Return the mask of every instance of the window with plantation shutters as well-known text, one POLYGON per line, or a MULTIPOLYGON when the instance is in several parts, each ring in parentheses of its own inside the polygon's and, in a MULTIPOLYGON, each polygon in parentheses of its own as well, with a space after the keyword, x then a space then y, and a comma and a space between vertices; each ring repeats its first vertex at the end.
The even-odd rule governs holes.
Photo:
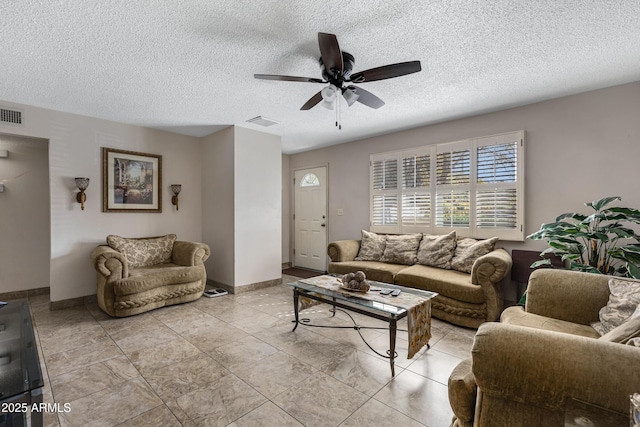
POLYGON ((522 149, 518 133, 482 138, 475 140, 476 150, 475 199, 475 209, 476 227, 480 236, 488 236, 497 231, 502 234, 518 236, 522 234, 521 228, 522 222, 523 196, 520 190, 522 186, 519 177, 522 173, 521 166, 519 168, 519 153, 522 149))
POLYGON ((371 183, 372 187, 371 202, 371 227, 379 231, 392 232, 398 230, 398 202, 399 198, 398 189, 398 155, 392 155, 390 156, 380 156, 372 157, 371 162, 371 183))
POLYGON ((487 238, 496 236, 504 240, 524 240, 524 131, 429 146, 400 152, 371 155, 371 231, 391 233, 414 233, 443 234, 455 229, 459 237, 487 238))
POLYGON ((430 150, 421 150, 416 152, 408 152, 402 153, 402 169, 401 173, 402 187, 402 196, 401 215, 403 227, 426 227, 430 226, 431 220, 431 196, 430 192, 431 178, 431 159, 430 150))
POLYGON ((455 143, 445 144, 436 146, 437 157, 436 162, 436 213, 435 223, 436 227, 449 229, 460 228, 468 228, 470 224, 470 195, 471 173, 471 142, 464 141, 455 143))

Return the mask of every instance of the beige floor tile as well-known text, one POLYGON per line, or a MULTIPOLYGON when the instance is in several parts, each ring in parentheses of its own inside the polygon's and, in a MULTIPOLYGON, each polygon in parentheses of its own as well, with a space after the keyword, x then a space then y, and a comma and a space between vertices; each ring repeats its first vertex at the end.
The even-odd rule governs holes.
POLYGON ((453 413, 449 405, 447 387, 440 383, 426 378, 407 370, 399 374, 373 398, 428 426, 446 426, 450 424, 453 413))
POLYGON ((161 405, 137 416, 117 426, 118 427, 182 427, 181 423, 178 420, 172 413, 166 405, 161 405))
POLYGON ((235 374, 250 385, 256 390, 268 398, 272 398, 294 385, 314 374, 317 370, 305 363, 283 352, 279 351, 257 362, 250 362, 237 366, 234 370, 235 374))
POLYGON ((227 426, 230 427, 245 427, 266 426, 289 427, 302 427, 303 425, 271 402, 267 402, 227 426))
MULTIPOLYGON (((404 414, 372 398, 351 415, 340 427, 360 427, 383 426, 419 427, 423 425, 404 414)), ((435 425, 433 427, 439 427, 435 425)), ((444 425, 440 427, 446 427, 444 425)))
POLYGON ((308 340, 311 337, 316 335, 311 329, 300 326, 294 331, 292 331, 294 324, 288 320, 280 320, 272 325, 270 328, 262 330, 253 334, 256 337, 281 350, 286 347, 290 346, 299 342, 308 340))
POLYGON ((310 365, 319 370, 330 370, 349 356, 355 349, 338 342, 316 334, 308 336, 292 345, 283 347, 283 351, 310 365))
POLYGON ((181 422, 185 425, 225 426, 260 406, 267 401, 263 396, 233 374, 229 374, 210 384, 205 388, 188 393, 167 403, 167 405, 181 422))
POLYGON ((73 401, 88 395, 116 385, 121 384, 134 378, 140 377, 140 374, 125 356, 121 356, 97 363, 51 378, 51 386, 56 402, 65 403, 73 401))
POLYGON ((163 343, 158 346, 146 346, 142 349, 133 351, 126 355, 133 364, 144 376, 149 371, 159 367, 170 366, 179 363, 185 359, 195 356, 201 353, 199 349, 181 337, 178 337, 163 343))
POLYGON ((369 398, 365 395, 320 371, 275 397, 272 401, 297 420, 303 422, 305 426, 326 426, 331 425, 336 426, 346 419, 369 398))
POLYGON ((249 334, 253 334, 265 329, 269 328, 280 321, 278 318, 265 313, 257 313, 256 315, 232 322, 230 324, 240 329, 249 334))
POLYGON ((70 411, 60 413, 61 425, 66 426, 77 427, 111 427, 126 421, 161 405, 161 401, 144 381, 140 379, 134 379, 129 381, 76 400, 70 403, 70 411))
POLYGON ((452 330, 431 347, 437 350, 463 359, 471 356, 471 349, 473 345, 473 337, 468 334, 470 333, 463 332, 459 332, 456 330, 452 330))
POLYGON ((108 317, 101 320, 98 319, 99 324, 104 328, 107 333, 118 336, 121 338, 128 334, 136 333, 137 331, 150 329, 156 327, 161 327, 164 325, 148 313, 144 313, 126 317, 108 317))
POLYGON ((215 307, 212 309, 206 310, 206 312, 223 321, 230 323, 234 321, 240 320, 260 313, 260 311, 242 304, 236 303, 228 307, 215 307))
POLYGON ((209 352, 219 347, 241 340, 249 335, 240 329, 224 322, 220 323, 218 319, 213 318, 210 320, 208 319, 200 324, 181 334, 182 338, 183 337, 202 351, 209 352))
POLYGON ((109 336, 99 324, 95 323, 93 326, 88 328, 81 333, 77 333, 69 336, 65 336, 64 339, 55 336, 48 338, 40 338, 40 344, 42 353, 49 355, 71 350, 88 345, 97 343, 106 340, 110 340, 109 336))
POLYGON ((159 347, 180 338, 174 331, 162 324, 161 325, 134 331, 130 329, 122 330, 109 334, 121 350, 126 354, 130 354, 135 351, 142 350, 151 347, 159 347))
POLYGON ((229 371, 209 356, 203 353, 195 356, 185 359, 178 363, 172 365, 160 367, 155 369, 150 369, 145 372, 145 378, 155 391, 165 402, 191 392, 205 387, 224 376, 229 374, 229 371))
POLYGON ((243 365, 247 363, 255 363, 279 351, 278 349, 252 336, 247 337, 226 345, 216 348, 209 352, 210 356, 228 369, 233 372, 239 365, 243 365))
MULTIPOLYGON (((389 362, 353 349, 347 357, 342 359, 337 363, 325 367, 323 371, 342 382, 369 396, 373 396, 392 379, 390 366, 389 362)), ((396 367, 396 376, 402 371, 402 368, 396 367)))
POLYGON ((89 335, 96 331, 96 325, 95 321, 91 316, 91 319, 84 319, 76 321, 72 320, 65 321, 48 324, 48 322, 38 326, 39 339, 64 339, 75 336, 88 334, 89 335))
POLYGON ((50 355, 45 354, 46 367, 50 377, 54 377, 62 374, 68 372, 116 357, 121 356, 123 353, 110 338, 80 347, 50 355))
POLYGON ((177 318, 165 320, 164 324, 175 332, 184 336, 190 334, 196 333, 196 331, 203 330, 220 329, 227 326, 226 322, 220 320, 211 315, 196 309, 195 311, 190 311, 187 315, 182 318, 177 318))
POLYGON ((454 368, 463 360, 461 358, 445 353, 441 352, 434 348, 433 348, 424 353, 406 369, 441 383, 447 385, 449 376, 454 368))

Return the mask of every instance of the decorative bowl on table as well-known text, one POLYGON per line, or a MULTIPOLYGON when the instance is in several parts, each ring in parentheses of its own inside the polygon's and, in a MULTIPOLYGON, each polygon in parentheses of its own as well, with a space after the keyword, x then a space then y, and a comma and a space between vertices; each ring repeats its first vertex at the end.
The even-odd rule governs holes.
POLYGON ((342 276, 341 280, 342 284, 340 288, 345 290, 365 293, 370 289, 370 285, 366 279, 365 273, 361 271, 358 271, 354 273, 348 273, 342 276))

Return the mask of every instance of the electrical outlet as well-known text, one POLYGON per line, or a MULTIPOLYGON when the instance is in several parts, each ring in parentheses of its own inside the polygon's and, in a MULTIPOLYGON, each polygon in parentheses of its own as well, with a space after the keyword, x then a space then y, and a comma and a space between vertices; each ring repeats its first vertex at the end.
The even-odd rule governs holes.
POLYGON ((337 215, 339 216, 343 216, 344 214, 344 210, 341 208, 337 210, 337 215))

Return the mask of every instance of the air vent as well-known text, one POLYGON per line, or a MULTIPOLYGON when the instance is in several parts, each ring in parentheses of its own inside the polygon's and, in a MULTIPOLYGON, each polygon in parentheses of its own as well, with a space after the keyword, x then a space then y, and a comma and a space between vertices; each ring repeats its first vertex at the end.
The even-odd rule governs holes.
POLYGON ((276 121, 262 116, 257 116, 257 117, 247 120, 247 122, 253 123, 259 125, 267 127, 270 126, 275 125, 280 123, 276 121))
POLYGON ((4 123, 9 124, 23 126, 23 115, 22 111, 18 110, 14 110, 0 107, 0 123, 4 123))

